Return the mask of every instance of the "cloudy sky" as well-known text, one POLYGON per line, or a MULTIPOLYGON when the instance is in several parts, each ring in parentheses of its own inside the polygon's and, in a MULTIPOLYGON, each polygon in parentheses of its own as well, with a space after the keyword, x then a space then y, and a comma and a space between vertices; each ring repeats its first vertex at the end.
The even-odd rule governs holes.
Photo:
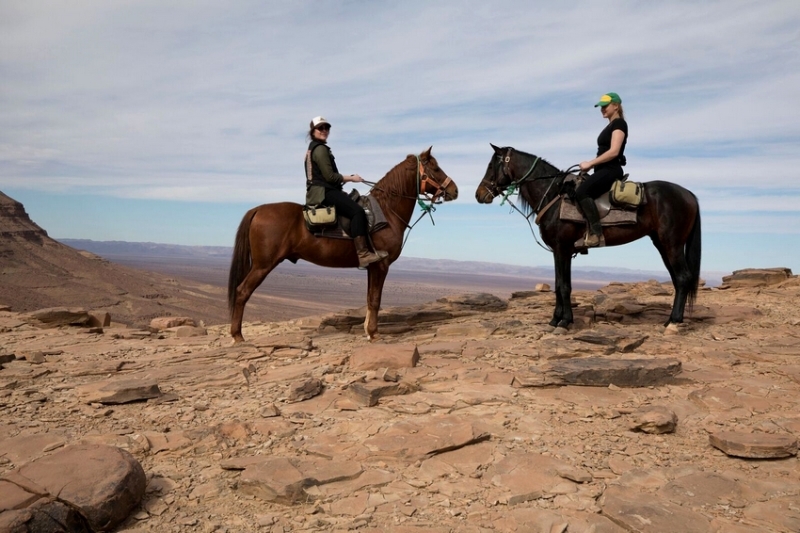
MULTIPOLYGON (((800 273, 800 4, 796 1, 648 2, 441 1, 437 2, 299 1, 60 1, 2 0, 0 8, 0 190, 23 203, 31 217, 54 237, 230 246, 241 215, 253 205, 277 201, 303 201, 305 136, 310 118, 323 114, 333 125, 330 142, 341 171, 376 180, 407 155, 431 147, 441 166, 458 182, 462 197, 434 212, 435 226, 424 220, 411 232, 406 256, 491 261, 534 266, 552 264, 549 254, 537 246, 525 221, 506 206, 475 204, 474 192, 492 154, 489 144, 508 145, 544 157, 563 169, 593 156, 604 121, 593 104, 607 90, 621 94, 630 129, 627 170, 635 181, 669 180, 687 187, 699 197, 703 218, 703 270, 729 272, 738 268, 787 266, 800 273)), ((664 270, 656 251, 648 240, 579 257, 575 264, 664 270)))

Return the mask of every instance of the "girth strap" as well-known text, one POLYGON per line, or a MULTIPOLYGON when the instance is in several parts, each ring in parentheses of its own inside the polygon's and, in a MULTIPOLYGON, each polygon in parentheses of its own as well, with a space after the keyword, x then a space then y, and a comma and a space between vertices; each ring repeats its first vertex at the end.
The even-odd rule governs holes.
POLYGON ((562 199, 562 195, 557 195, 540 210, 537 214, 535 221, 535 225, 539 225, 541 220, 544 215, 558 200, 562 199))

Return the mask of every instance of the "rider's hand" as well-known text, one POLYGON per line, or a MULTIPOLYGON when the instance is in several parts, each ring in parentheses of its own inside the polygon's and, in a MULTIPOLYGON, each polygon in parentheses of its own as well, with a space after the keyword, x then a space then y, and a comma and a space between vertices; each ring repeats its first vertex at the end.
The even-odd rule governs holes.
POLYGON ((363 182, 363 180, 361 176, 357 174, 353 174, 348 177, 349 178, 348 181, 353 182, 363 182))
POLYGON ((579 164, 579 167, 582 172, 585 172, 591 169, 593 165, 588 161, 584 161, 579 164))

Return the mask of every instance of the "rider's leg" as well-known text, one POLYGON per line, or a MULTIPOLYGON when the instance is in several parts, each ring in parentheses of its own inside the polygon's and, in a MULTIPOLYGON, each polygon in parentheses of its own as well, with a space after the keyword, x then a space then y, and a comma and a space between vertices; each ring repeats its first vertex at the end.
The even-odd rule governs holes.
POLYGON ((368 224, 364 210, 343 191, 335 190, 328 190, 325 197, 326 204, 335 205, 338 213, 350 219, 351 223, 350 228, 350 232, 354 240, 359 262, 359 268, 364 269, 367 265, 381 260, 388 256, 388 253, 384 251, 377 251, 374 253, 370 250, 367 241, 367 236, 368 224))
POLYGON ((586 248, 599 246, 602 234, 602 228, 594 199, 606 192, 611 188, 611 184, 622 176, 621 167, 609 169, 597 169, 593 174, 586 176, 584 180, 575 192, 576 200, 588 223, 588 232, 584 239, 584 245, 586 248))

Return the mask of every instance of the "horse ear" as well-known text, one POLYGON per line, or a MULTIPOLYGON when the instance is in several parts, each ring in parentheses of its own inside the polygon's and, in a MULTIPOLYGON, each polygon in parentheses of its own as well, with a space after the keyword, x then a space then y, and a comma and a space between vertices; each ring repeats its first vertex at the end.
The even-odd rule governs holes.
POLYGON ((490 144, 490 145, 493 149, 495 153, 495 154, 500 155, 502 154, 502 149, 498 147, 491 143, 490 144))
POLYGON ((432 146, 429 147, 429 148, 420 154, 420 158, 423 159, 427 160, 428 159, 432 156, 431 155, 432 146))

